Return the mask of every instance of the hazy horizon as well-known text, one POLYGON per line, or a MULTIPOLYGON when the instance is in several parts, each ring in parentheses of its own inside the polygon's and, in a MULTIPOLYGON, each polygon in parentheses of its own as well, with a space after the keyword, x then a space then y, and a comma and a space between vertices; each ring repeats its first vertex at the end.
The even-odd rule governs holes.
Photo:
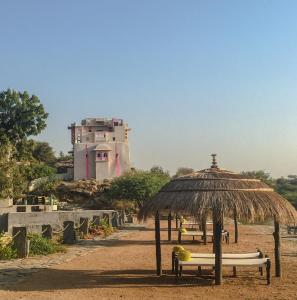
POLYGON ((265 170, 275 177, 297 174, 297 141, 295 137, 297 126, 297 42, 296 1, 262 1, 141 1, 58 1, 44 2, 30 1, 10 1, 1 3, 0 31, 2 39, 0 50, 0 91, 10 88, 35 94, 39 97, 49 115, 47 129, 34 139, 49 142, 56 152, 71 150, 70 133, 66 126, 88 117, 121 117, 129 124, 131 159, 136 168, 148 169, 154 165, 160 165, 174 174, 178 167, 191 167, 197 170, 209 167, 211 162, 210 153, 218 153, 218 166, 233 171, 265 170))

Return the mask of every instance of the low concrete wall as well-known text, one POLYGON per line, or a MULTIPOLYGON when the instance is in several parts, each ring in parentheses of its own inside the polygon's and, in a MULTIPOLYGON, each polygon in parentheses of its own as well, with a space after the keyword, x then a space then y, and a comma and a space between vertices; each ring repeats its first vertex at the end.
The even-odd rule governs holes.
POLYGON ((63 221, 74 221, 78 225, 81 217, 88 217, 92 222, 93 216, 98 216, 103 217, 103 214, 108 214, 111 220, 114 210, 82 210, 80 211, 67 211, 45 212, 28 212, 30 213, 22 212, 11 212, 7 214, 8 222, 8 232, 11 233, 13 226, 26 226, 31 227, 33 232, 36 231, 32 228, 36 228, 44 224, 48 224, 52 226, 54 230, 59 230, 63 225, 63 221))

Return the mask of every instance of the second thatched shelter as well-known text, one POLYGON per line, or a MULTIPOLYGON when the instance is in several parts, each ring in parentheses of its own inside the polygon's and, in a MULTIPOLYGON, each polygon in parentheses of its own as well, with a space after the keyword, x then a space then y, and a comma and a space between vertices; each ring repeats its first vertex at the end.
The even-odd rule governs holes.
POLYGON ((213 155, 213 161, 210 168, 177 178, 172 180, 163 187, 155 197, 146 203, 138 216, 142 219, 155 214, 156 226, 156 244, 157 272, 160 276, 162 272, 161 265, 161 258, 159 213, 162 212, 191 215, 201 220, 211 213, 213 220, 214 240, 216 263, 216 284, 220 284, 222 279, 221 254, 221 235, 223 224, 223 216, 236 218, 250 222, 261 220, 274 219, 275 225, 275 231, 274 235, 275 241, 276 271, 276 276, 280 276, 281 272, 280 259, 280 248, 279 223, 286 223, 295 222, 296 218, 296 210, 288 201, 278 194, 270 187, 258 179, 247 178, 240 174, 221 169, 217 166, 216 155, 213 155))

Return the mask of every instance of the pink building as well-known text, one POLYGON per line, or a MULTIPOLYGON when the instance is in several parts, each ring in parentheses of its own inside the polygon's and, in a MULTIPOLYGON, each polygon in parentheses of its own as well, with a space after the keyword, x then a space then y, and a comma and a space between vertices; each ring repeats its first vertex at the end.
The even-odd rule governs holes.
POLYGON ((87 179, 95 179, 102 182, 105 179, 109 179, 120 175, 130 170, 131 169, 128 139, 128 133, 129 131, 128 124, 124 123, 122 119, 118 119, 114 118, 110 119, 106 118, 89 118, 82 120, 80 125, 73 123, 69 128, 71 131, 71 141, 73 145, 74 165, 74 180, 87 179))

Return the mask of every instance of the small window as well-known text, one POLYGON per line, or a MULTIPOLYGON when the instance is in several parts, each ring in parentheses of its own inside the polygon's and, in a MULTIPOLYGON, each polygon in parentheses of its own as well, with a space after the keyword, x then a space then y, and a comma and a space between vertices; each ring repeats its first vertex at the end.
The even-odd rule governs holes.
POLYGON ((107 158, 108 157, 108 153, 105 152, 103 155, 104 158, 107 158))
POLYGON ((101 158, 101 153, 99 153, 101 152, 97 153, 97 157, 100 158, 101 158))
POLYGON ((117 138, 113 137, 113 141, 117 140, 115 139, 117 138))

